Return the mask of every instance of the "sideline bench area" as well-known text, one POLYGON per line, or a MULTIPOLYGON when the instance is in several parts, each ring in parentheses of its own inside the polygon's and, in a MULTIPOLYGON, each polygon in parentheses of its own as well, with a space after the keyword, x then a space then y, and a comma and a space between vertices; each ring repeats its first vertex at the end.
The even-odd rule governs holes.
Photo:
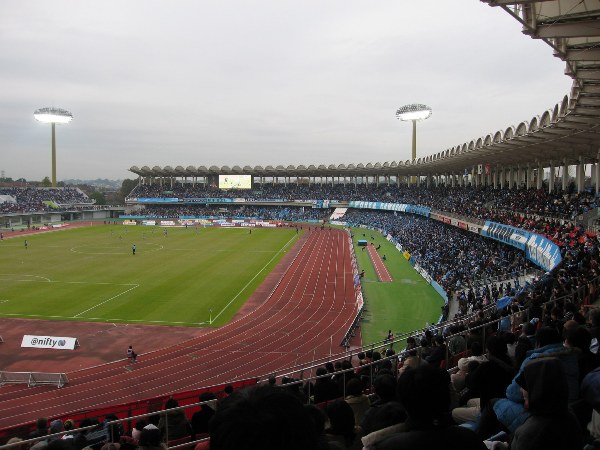
POLYGON ((59 389, 68 383, 68 376, 64 373, 54 373, 32 372, 14 372, 0 371, 0 386, 7 384, 25 384, 29 387, 41 385, 56 385, 59 389))

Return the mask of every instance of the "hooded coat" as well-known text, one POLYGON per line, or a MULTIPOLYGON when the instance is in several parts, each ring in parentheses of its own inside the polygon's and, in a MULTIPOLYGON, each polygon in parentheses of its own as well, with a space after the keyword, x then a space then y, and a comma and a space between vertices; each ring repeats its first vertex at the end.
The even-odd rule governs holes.
POLYGON ((559 448, 563 450, 580 450, 583 446, 583 435, 577 419, 568 409, 569 391, 567 378, 561 361, 557 358, 546 358, 539 360, 533 361, 525 367, 523 374, 517 378, 517 382, 527 393, 526 404, 530 417, 515 431, 510 450, 544 450, 552 448, 559 448))

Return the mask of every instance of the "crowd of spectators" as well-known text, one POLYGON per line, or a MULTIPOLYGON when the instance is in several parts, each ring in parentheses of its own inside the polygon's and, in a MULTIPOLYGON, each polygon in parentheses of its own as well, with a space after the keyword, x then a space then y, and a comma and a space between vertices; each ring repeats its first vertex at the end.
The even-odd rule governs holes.
POLYGON ((158 185, 139 185, 129 194, 128 198, 158 198, 162 197, 183 198, 240 198, 250 201, 276 199, 288 201, 299 200, 377 201, 412 204, 430 207, 437 210, 463 215, 483 220, 487 220, 499 213, 512 216, 516 213, 527 216, 532 215, 571 220, 599 204, 594 193, 589 190, 577 194, 573 189, 551 193, 546 190, 526 189, 495 189, 491 187, 407 186, 363 184, 271 184, 257 185, 251 190, 223 190, 209 186, 176 183, 172 188, 158 185))
POLYGON ((246 218, 272 220, 306 221, 311 220, 323 221, 328 219, 332 210, 327 208, 323 209, 306 207, 272 206, 264 206, 244 205, 240 206, 208 205, 147 205, 143 210, 138 212, 142 216, 150 218, 163 219, 167 219, 184 217, 207 218, 246 218))
POLYGON ((57 210, 44 202, 49 202, 61 208, 83 205, 91 205, 95 202, 78 189, 70 187, 46 188, 0 187, 0 198, 4 198, 7 200, 0 203, 0 213, 29 213, 50 211, 57 210))
POLYGON ((590 344, 600 332, 600 309, 591 315, 591 328, 582 316, 556 323, 539 314, 537 330, 524 327, 508 331, 488 330, 492 336, 486 338, 475 329, 471 329, 459 354, 459 371, 452 374, 442 367, 453 337, 462 337, 459 332, 448 339, 429 330, 407 339, 406 349, 397 354, 391 346, 359 353, 335 364, 329 363, 317 369, 315 381, 286 378, 279 380, 272 378, 267 383, 219 394, 205 393, 198 398, 203 404, 187 413, 172 398, 167 401, 163 412, 137 420, 133 429, 126 431, 113 415, 108 415, 103 422, 87 418, 79 425, 91 427, 80 432, 72 421, 39 419, 37 429, 27 437, 41 440, 31 448, 38 450, 150 450, 166 450, 166 443, 179 444, 199 439, 194 450, 280 450, 391 450, 402 448, 466 450, 491 448, 521 450, 581 450, 587 441, 591 450, 600 430, 593 418, 600 418, 600 354, 590 351, 590 344))
POLYGON ((423 217, 405 214, 397 215, 391 212, 383 211, 348 210, 343 218, 349 225, 366 225, 370 227, 383 230, 384 235, 389 234, 407 250, 418 264, 448 293, 468 287, 478 279, 497 277, 504 279, 514 278, 515 274, 533 266, 525 257, 522 251, 462 229, 423 217))

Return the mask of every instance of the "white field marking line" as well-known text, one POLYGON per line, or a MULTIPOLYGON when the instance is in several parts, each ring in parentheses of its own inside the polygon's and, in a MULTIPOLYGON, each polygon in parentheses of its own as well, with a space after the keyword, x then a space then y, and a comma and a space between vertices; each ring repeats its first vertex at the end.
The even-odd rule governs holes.
MULTIPOLYGON (((51 282, 51 280, 45 277, 36 275, 20 274, 0 274, 0 277, 26 277, 39 278, 46 282, 51 282)), ((39 281, 37 280, 19 280, 9 279, 3 278, 3 281, 39 281)))
MULTIPOLYGON (((133 322, 149 323, 166 324, 191 325, 207 324, 209 322, 198 322, 170 321, 154 320, 132 319, 111 318, 93 317, 86 317, 85 320, 100 320, 106 322, 112 322, 120 323, 125 322, 125 324, 133 322)), ((114 323, 112 324, 116 327, 117 325, 114 323)), ((75 318, 76 316, 71 317, 75 318)))
MULTIPOLYGON (((81 251, 76 250, 82 247, 89 247, 94 248, 97 246, 91 246, 82 246, 74 247, 70 248, 70 251, 77 254, 90 255, 117 255, 128 254, 130 251, 108 252, 81 251)), ((147 244, 159 246, 156 248, 145 250, 141 249, 143 253, 151 253, 159 251, 164 249, 164 245, 159 245, 155 243, 149 243, 147 244)), ((126 246, 125 245, 121 246, 113 246, 109 247, 103 246, 100 248, 112 248, 121 250, 126 246)))
MULTIPOLYGON (((109 319, 98 317, 86 317, 85 320, 96 320, 104 322, 108 322, 113 321, 125 326, 132 322, 164 324, 171 325, 205 325, 210 323, 208 322, 189 322, 167 321, 154 320, 154 321, 135 319, 109 319)), ((45 315, 33 314, 4 313, 0 313, 0 317, 14 316, 21 317, 26 317, 46 319, 74 319, 78 317, 74 316, 45 315)), ((112 324, 117 327, 116 323, 112 324)))
POLYGON ((116 295, 85 310, 74 316, 72 317, 76 318, 87 312, 100 306, 112 300, 121 296, 138 287, 140 286, 138 285, 132 285, 134 286, 116 295))
POLYGON ((286 243, 282 247, 252 278, 222 309, 220 312, 213 317, 212 318, 213 323, 219 316, 223 314, 226 309, 232 304, 251 283, 262 273, 265 269, 278 255, 280 253, 287 247, 288 247, 293 240, 297 239, 297 235, 293 235, 291 239, 286 243))
MULTIPOLYGON (((239 250, 233 249, 229 250, 225 249, 204 249, 201 253, 207 254, 219 252, 228 252, 232 253, 235 252, 239 253, 239 250)), ((244 253, 278 253, 281 251, 279 250, 252 250, 248 251, 244 251, 244 253)), ((169 248, 170 251, 188 251, 191 249, 189 248, 169 248)))
POLYGON ((66 284, 81 284, 100 285, 123 286, 131 286, 138 287, 139 285, 132 283, 120 283, 100 282, 78 281, 62 281, 52 280, 39 276, 44 280, 25 279, 27 280, 2 279, 0 274, 0 280, 5 281, 23 282, 52 283, 61 284, 59 283, 66 284))

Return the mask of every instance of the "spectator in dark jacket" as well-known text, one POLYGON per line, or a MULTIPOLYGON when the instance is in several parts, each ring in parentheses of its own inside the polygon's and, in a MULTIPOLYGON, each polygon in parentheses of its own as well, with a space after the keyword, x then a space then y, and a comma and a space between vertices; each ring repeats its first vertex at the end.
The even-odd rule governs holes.
POLYGON ((476 434, 470 430, 452 424, 450 417, 450 378, 447 372, 440 368, 429 365, 425 365, 420 367, 406 371, 400 378, 398 384, 398 391, 399 397, 408 414, 408 418, 406 422, 407 431, 396 433, 388 437, 373 447, 378 450, 394 450, 402 448, 413 448, 421 450, 437 450, 441 449, 454 450, 483 450, 487 448, 476 434))
POLYGON ((199 434, 208 433, 208 423, 215 413, 216 397, 212 392, 204 392, 199 397, 199 402, 208 402, 200 406, 200 410, 193 414, 191 423, 194 436, 199 434))

